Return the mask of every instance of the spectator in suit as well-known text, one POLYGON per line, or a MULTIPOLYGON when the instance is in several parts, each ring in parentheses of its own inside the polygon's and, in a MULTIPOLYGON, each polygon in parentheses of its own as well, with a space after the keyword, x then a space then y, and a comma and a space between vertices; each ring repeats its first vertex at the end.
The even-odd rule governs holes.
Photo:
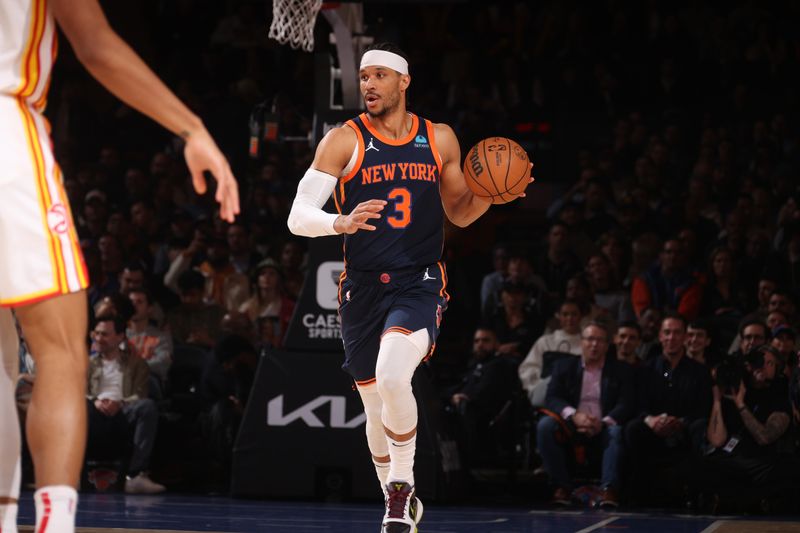
POLYGON ((662 320, 659 336, 662 354, 646 361, 639 371, 637 379, 638 401, 638 414, 625 428, 626 449, 630 455, 630 493, 638 499, 646 497, 650 487, 657 483, 653 478, 658 461, 667 460, 674 466, 680 466, 693 452, 698 454, 702 451, 706 421, 711 405, 711 380, 709 370, 702 364, 686 356, 685 341, 687 324, 685 319, 679 315, 670 314, 662 320))
POLYGON ((158 420, 158 412, 155 402, 148 397, 149 370, 146 361, 119 349, 125 345, 126 323, 120 316, 99 316, 92 332, 92 352, 97 355, 89 361, 88 378, 88 456, 97 453, 103 444, 120 437, 128 438, 132 435, 133 452, 128 465, 128 474, 125 484, 125 492, 150 494, 164 491, 165 487, 151 480, 147 473, 149 462, 156 436, 158 420))
POLYGON ((614 507, 618 506, 619 464, 622 442, 622 426, 632 414, 634 405, 634 381, 631 367, 607 356, 610 340, 610 332, 604 324, 593 321, 582 330, 582 353, 580 358, 566 358, 557 363, 548 388, 546 400, 547 408, 551 413, 540 420, 537 430, 538 447, 546 470, 556 487, 553 498, 555 504, 569 504, 572 482, 567 469, 567 461, 563 443, 580 443, 589 448, 602 452, 602 494, 599 505, 605 507, 614 507))

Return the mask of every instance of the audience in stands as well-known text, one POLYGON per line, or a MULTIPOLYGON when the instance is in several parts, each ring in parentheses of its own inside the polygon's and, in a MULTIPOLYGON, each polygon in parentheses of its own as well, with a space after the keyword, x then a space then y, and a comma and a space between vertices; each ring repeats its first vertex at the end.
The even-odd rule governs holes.
POLYGON ((617 507, 619 503, 620 475, 620 462, 622 455, 623 435, 622 428, 635 410, 634 372, 630 366, 609 356, 610 332, 607 326, 594 321, 582 329, 580 357, 566 358, 556 363, 546 394, 546 415, 539 420, 537 431, 537 444, 545 469, 556 488, 553 497, 554 504, 569 505, 574 487, 567 464, 584 464, 592 455, 595 461, 600 455, 602 493, 598 502, 599 507, 617 507))

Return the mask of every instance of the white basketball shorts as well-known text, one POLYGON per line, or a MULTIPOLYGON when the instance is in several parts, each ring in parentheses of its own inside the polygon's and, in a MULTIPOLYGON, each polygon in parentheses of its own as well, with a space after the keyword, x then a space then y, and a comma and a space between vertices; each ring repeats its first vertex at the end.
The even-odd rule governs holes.
POLYGON ((42 115, 31 108, 21 99, 0 94, 0 307, 14 307, 36 302, 58 295, 80 291, 88 286, 88 277, 61 177, 60 170, 53 157, 47 122, 42 115))

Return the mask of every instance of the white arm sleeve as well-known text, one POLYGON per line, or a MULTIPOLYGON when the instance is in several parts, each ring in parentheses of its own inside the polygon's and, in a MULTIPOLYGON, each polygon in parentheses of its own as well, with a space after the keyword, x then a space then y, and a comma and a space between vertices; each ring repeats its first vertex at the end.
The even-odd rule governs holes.
POLYGON ((332 193, 338 181, 336 177, 310 167, 298 184, 297 192, 287 222, 290 231, 297 236, 316 237, 337 234, 333 226, 339 215, 325 212, 322 208, 332 193))

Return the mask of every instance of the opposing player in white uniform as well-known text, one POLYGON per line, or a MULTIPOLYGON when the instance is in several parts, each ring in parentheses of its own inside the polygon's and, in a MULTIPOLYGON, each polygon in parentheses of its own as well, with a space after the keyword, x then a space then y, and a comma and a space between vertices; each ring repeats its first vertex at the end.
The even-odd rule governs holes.
POLYGON ((76 492, 85 448, 86 430, 87 304, 84 290, 89 283, 57 162, 53 158, 47 121, 43 116, 51 68, 56 54, 56 23, 60 26, 81 62, 96 79, 119 98, 186 140, 184 155, 197 193, 206 192, 203 171, 209 170, 218 181, 216 196, 222 218, 232 222, 239 210, 238 187, 227 162, 198 117, 182 104, 110 27, 96 0, 1 0, 0 5, 0 209, 0 347, 3 361, 0 386, 0 533, 15 533, 19 482, 20 438, 13 395, 17 373, 17 338, 10 309, 14 310, 37 365, 37 375, 27 421, 27 434, 36 472, 36 533, 73 533, 77 496, 76 492))

